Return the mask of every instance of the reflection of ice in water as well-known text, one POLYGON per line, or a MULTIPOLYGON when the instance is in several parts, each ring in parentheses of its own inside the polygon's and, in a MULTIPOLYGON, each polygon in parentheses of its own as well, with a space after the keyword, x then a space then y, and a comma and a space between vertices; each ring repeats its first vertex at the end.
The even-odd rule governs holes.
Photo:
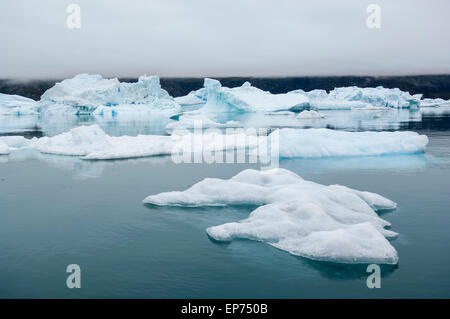
POLYGON ((5 164, 9 162, 42 161, 55 168, 73 172, 73 179, 84 179, 97 178, 101 177, 107 167, 110 167, 114 165, 129 165, 147 163, 150 165, 164 165, 171 161, 170 156, 162 156, 146 158, 133 159, 109 161, 87 161, 74 156, 63 156, 39 153, 39 151, 27 149, 27 150, 16 151, 4 156, 0 156, 0 164, 5 164))

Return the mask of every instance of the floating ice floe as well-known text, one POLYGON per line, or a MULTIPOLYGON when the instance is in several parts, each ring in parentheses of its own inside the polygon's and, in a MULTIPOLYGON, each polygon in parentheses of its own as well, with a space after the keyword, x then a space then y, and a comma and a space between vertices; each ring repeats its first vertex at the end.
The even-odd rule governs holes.
POLYGON ((270 134, 268 139, 261 141, 260 149, 269 149, 274 145, 279 145, 279 156, 282 158, 308 158, 331 157, 358 156, 374 156, 390 154, 403 154, 423 152, 428 142, 428 137, 424 135, 420 135, 415 132, 406 131, 396 132, 353 132, 339 131, 328 129, 300 129, 282 128, 270 134))
POLYGON ((141 111, 166 112, 170 114, 175 114, 180 112, 181 108, 167 92, 161 88, 158 76, 140 76, 138 82, 133 83, 119 82, 118 78, 110 79, 104 79, 99 75, 79 74, 73 78, 57 83, 43 94, 38 104, 42 113, 47 114, 59 114, 63 113, 74 114, 102 114, 106 112, 116 113, 123 112, 136 112, 141 111))
POLYGON ((305 110, 301 112, 297 115, 298 120, 299 119, 318 119, 325 118, 326 116, 325 114, 312 110, 305 110))
POLYGON ((5 143, 0 142, 0 155, 6 155, 10 153, 8 145, 4 144, 5 143))
POLYGON ((0 115, 34 115, 38 113, 37 102, 31 99, 23 97, 18 95, 14 95, 4 94, 0 93, 0 115))
POLYGON ((264 112, 287 111, 299 111, 309 106, 308 98, 299 94, 292 93, 280 94, 273 94, 267 91, 262 90, 252 86, 249 82, 245 82, 241 87, 230 88, 222 87, 220 82, 213 79, 205 78, 204 86, 207 92, 207 103, 197 112, 201 113, 239 112, 264 112))
POLYGON ((228 121, 224 123, 217 123, 214 119, 207 116, 202 115, 198 114, 190 115, 186 112, 184 115, 180 116, 178 121, 173 121, 175 122, 170 123, 166 126, 166 130, 170 131, 175 130, 180 130, 197 128, 201 129, 216 128, 235 128, 242 127, 242 123, 232 120, 228 121))
POLYGON ((354 86, 350 87, 344 87, 336 88, 328 93, 324 90, 315 90, 308 92, 301 90, 290 91, 292 93, 296 93, 309 98, 311 107, 319 110, 334 109, 348 109, 374 107, 407 108, 415 108, 419 107, 422 95, 412 95, 397 88, 392 89, 386 88, 380 86, 375 88, 362 88, 354 86))
POLYGON ((70 156, 78 156, 86 160, 122 159, 163 155, 186 154, 192 154, 196 153, 207 154, 218 151, 253 148, 258 147, 259 137, 242 134, 236 134, 232 136, 213 132, 206 134, 193 134, 188 132, 182 135, 173 135, 169 136, 155 135, 121 136, 116 137, 107 135, 98 125, 76 127, 67 132, 51 137, 47 137, 28 139, 18 136, 0 137, 0 142, 11 148, 18 149, 28 148, 37 150, 43 153, 70 156))
POLYGON ((240 238, 261 241, 295 255, 317 260, 345 263, 369 263, 392 264, 398 263, 398 253, 385 237, 392 238, 396 236, 395 232, 385 229, 390 223, 380 218, 375 211, 395 209, 396 203, 375 193, 358 191, 339 185, 327 186, 305 180, 292 172, 284 169, 259 170, 245 170, 228 180, 213 178, 207 178, 184 191, 167 192, 149 196, 143 200, 144 203, 162 206, 184 206, 188 207, 242 205, 260 205, 246 219, 208 228, 207 234, 218 241, 229 241, 240 238))

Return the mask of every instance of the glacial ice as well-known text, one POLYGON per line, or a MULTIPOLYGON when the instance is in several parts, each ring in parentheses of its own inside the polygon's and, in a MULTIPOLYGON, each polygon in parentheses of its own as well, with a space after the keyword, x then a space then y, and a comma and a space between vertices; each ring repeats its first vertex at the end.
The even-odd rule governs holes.
POLYGON ((446 100, 439 98, 433 99, 429 98, 425 98, 420 101, 420 107, 449 107, 450 105, 450 100, 446 100))
POLYGON ((257 147, 259 141, 257 136, 247 136, 243 134, 235 134, 232 138, 218 132, 197 135, 187 132, 183 134, 175 134, 170 136, 156 135, 121 136, 109 136, 97 125, 81 126, 74 128, 67 132, 51 137, 34 138, 29 140, 19 136, 0 137, 0 142, 22 148, 28 148, 37 150, 43 153, 50 154, 72 156, 78 156, 82 159, 89 160, 121 159, 164 155, 201 153, 208 155, 213 152, 257 147))
POLYGON ((0 93, 0 115, 34 115, 38 113, 37 102, 31 99, 23 97, 18 95, 14 95, 4 94, 0 93))
POLYGON ((104 79, 99 75, 79 74, 73 78, 57 83, 43 94, 39 103, 41 113, 46 114, 59 114, 63 113, 72 114, 85 114, 109 112, 117 113, 121 112, 140 111, 146 109, 156 112, 166 112, 170 114, 176 114, 180 112, 181 108, 169 94, 161 88, 158 76, 140 76, 138 82, 134 83, 120 82, 117 78, 111 79, 104 79))
POLYGON ((349 87, 342 87, 333 89, 329 94, 324 90, 315 90, 308 92, 301 90, 295 90, 290 92, 309 97, 311 108, 322 110, 331 109, 344 109, 376 107, 403 108, 415 108, 419 107, 422 95, 412 95, 397 88, 391 89, 380 86, 375 88, 362 88, 354 86, 349 87))
POLYGON ((360 191, 337 185, 327 186, 305 180, 291 171, 279 168, 263 171, 247 169, 228 180, 213 178, 206 178, 184 191, 175 191, 151 195, 144 199, 144 203, 162 206, 184 206, 188 207, 242 205, 260 205, 246 219, 208 228, 207 234, 218 241, 230 241, 239 238, 262 241, 292 254, 316 260, 346 263, 368 263, 397 264, 399 255, 386 238, 394 238, 398 234, 385 228, 391 224, 380 218, 374 211, 396 209, 396 204, 390 200, 374 193, 360 191))
POLYGON ((264 112, 287 111, 295 111, 302 110, 309 106, 308 99, 304 96, 295 93, 277 94, 272 94, 252 86, 249 82, 246 82, 240 87, 231 88, 223 87, 219 81, 213 79, 205 78, 204 86, 207 92, 207 99, 206 104, 197 112, 204 113, 237 112, 264 112))
POLYGON ((424 135, 420 135, 415 132, 405 131, 389 132, 385 131, 381 132, 374 132, 370 131, 362 132, 350 132, 327 129, 302 129, 282 128, 270 134, 268 140, 262 140, 261 149, 270 149, 270 146, 279 143, 279 156, 282 158, 307 158, 330 157, 357 156, 374 156, 390 154, 402 154, 423 152, 428 142, 428 137, 424 135))
POLYGON ((179 97, 175 97, 175 101, 182 106, 188 106, 192 105, 205 104, 207 99, 207 92, 205 88, 201 88, 195 91, 192 91, 188 94, 184 96, 179 97))

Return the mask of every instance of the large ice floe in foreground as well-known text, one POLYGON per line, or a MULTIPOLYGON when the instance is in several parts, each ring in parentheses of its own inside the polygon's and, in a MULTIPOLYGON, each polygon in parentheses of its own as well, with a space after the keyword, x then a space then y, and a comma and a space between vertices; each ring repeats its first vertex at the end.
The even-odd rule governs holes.
POLYGON ((110 79, 104 79, 99 75, 79 74, 73 78, 57 83, 43 94, 39 103, 41 112, 45 114, 59 114, 63 113, 76 114, 94 114, 101 115, 105 113, 111 114, 112 113, 166 112, 170 114, 176 114, 180 112, 180 107, 170 95, 166 91, 161 88, 158 76, 140 76, 138 82, 133 83, 121 82, 116 78, 110 79))
POLYGON ((13 95, 5 94, 0 93, 0 115, 34 115, 38 113, 37 102, 31 99, 17 95, 13 95))
POLYGON ((207 93, 207 99, 206 104, 197 111, 201 113, 238 112, 264 112, 287 111, 295 111, 302 110, 309 106, 309 101, 305 96, 293 93, 279 94, 273 94, 267 91, 262 90, 252 86, 249 82, 246 82, 240 87, 231 88, 223 87, 219 81, 213 79, 205 78, 204 86, 207 93))
POLYGON ((374 156, 392 154, 406 154, 423 152, 428 142, 428 137, 415 132, 405 131, 387 132, 389 131, 377 132, 370 131, 362 132, 350 132, 327 129, 299 129, 283 128, 275 131, 269 135, 268 139, 261 141, 260 149, 269 149, 275 145, 279 147, 279 156, 282 158, 308 158, 331 157, 362 156, 374 156))
POLYGON ((324 90, 314 90, 307 92, 300 90, 291 91, 291 93, 296 93, 309 98, 311 107, 319 110, 334 109, 372 108, 377 107, 404 108, 415 108, 419 107, 422 95, 412 95, 397 88, 392 89, 379 86, 375 88, 362 88, 354 86, 349 87, 342 87, 333 89, 329 94, 324 90))
POLYGON ((162 206, 184 206, 188 207, 242 205, 260 205, 244 220, 207 228, 207 234, 217 241, 231 241, 238 238, 262 241, 295 255, 317 260, 344 263, 366 263, 397 264, 399 255, 386 238, 393 238, 398 234, 385 228, 391 224, 378 216, 376 211, 396 209, 396 203, 375 193, 359 191, 338 185, 327 186, 305 180, 292 172, 284 169, 274 169, 263 171, 247 169, 228 180, 213 178, 207 178, 184 191, 167 192, 149 196, 144 199, 144 203, 162 206))

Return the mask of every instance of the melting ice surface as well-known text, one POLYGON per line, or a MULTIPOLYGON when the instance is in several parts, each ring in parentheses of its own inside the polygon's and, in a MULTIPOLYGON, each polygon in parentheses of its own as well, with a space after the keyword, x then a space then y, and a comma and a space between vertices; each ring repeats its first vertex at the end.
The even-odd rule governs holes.
POLYGON ((373 263, 394 264, 398 263, 398 254, 385 237, 394 237, 398 234, 384 228, 390 223, 377 216, 376 211, 396 208, 396 204, 390 200, 374 193, 357 191, 340 185, 327 186, 307 181, 290 171, 283 169, 274 169, 263 171, 245 170, 228 180, 207 178, 184 191, 168 192, 149 196, 142 201, 146 204, 194 207, 199 206, 248 205, 261 205, 244 220, 207 228, 207 234, 218 241, 230 241, 237 238, 242 238, 261 241, 296 255, 316 260, 346 263, 373 263))
POLYGON ((31 99, 16 95, 12 95, 4 94, 0 93, 0 115, 30 115, 38 113, 38 108, 35 101, 31 99))

